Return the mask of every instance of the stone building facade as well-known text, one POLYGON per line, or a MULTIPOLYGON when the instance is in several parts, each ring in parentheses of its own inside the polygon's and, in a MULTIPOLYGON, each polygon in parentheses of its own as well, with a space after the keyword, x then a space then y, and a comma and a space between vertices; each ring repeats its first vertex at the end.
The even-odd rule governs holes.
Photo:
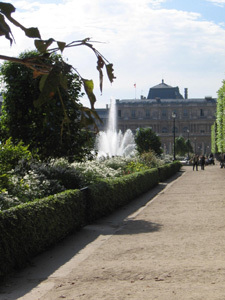
MULTIPOLYGON (((216 99, 211 97, 188 99, 188 90, 185 88, 185 98, 180 93, 178 87, 171 87, 163 82, 149 89, 148 98, 142 97, 138 99, 116 100, 118 129, 124 132, 128 129, 130 129, 135 133, 136 129, 139 128, 151 127, 156 134, 160 137, 164 153, 172 154, 173 150, 174 132, 175 127, 175 137, 183 136, 185 139, 189 139, 195 152, 199 154, 204 154, 208 155, 211 151, 211 125, 215 122, 216 104, 216 99), (176 115, 175 120, 171 115, 176 115)), ((107 121, 108 109, 108 108, 100 110, 104 123, 107 121)))

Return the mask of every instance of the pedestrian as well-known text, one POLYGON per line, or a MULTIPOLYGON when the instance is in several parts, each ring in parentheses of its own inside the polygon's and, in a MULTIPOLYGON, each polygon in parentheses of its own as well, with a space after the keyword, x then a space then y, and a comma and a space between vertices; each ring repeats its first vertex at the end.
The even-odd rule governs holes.
POLYGON ((223 168, 224 167, 225 159, 225 155, 223 152, 221 155, 220 168, 223 168))
POLYGON ((209 160, 209 164, 211 164, 215 165, 214 157, 213 153, 210 153, 209 160))
POLYGON ((193 172, 196 167, 196 171, 198 171, 199 157, 196 153, 193 159, 193 172))
POLYGON ((206 156, 202 155, 200 161, 201 166, 201 170, 204 170, 205 162, 205 157, 206 156))

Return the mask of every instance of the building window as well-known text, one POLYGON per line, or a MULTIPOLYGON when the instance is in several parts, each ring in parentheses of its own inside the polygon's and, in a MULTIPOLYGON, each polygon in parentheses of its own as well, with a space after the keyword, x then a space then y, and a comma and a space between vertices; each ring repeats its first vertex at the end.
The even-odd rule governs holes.
POLYGON ((154 111, 153 114, 153 118, 156 119, 158 118, 158 114, 157 111, 154 111))
POLYGON ((204 110, 202 109, 200 109, 200 116, 203 117, 204 115, 204 110))
POLYGON ((165 127, 162 128, 162 133, 168 133, 168 129, 165 127))
POLYGON ((131 113, 131 117, 134 118, 135 118, 136 112, 135 114, 135 110, 132 110, 131 113))
POLYGON ((167 115, 167 112, 164 108, 162 111, 162 116, 164 119, 167 115))
POLYGON ((118 117, 121 118, 121 110, 118 110, 118 117))
POLYGON ((183 110, 183 115, 184 117, 188 117, 188 110, 186 109, 183 110))
POLYGON ((140 111, 138 111, 138 117, 141 118, 142 118, 142 112, 140 111))
POLYGON ((183 133, 187 133, 188 129, 188 127, 184 127, 183 129, 183 133))
POLYGON ((150 111, 148 110, 146 110, 146 117, 150 117, 150 111))
POLYGON ((126 119, 130 118, 129 117, 129 113, 126 111, 125 110, 124 117, 126 119))

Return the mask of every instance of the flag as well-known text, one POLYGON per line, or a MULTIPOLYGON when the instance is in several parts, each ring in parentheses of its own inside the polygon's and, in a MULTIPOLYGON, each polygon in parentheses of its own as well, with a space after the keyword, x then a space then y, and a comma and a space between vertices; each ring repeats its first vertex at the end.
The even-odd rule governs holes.
POLYGON ((136 82, 134 85, 134 88, 136 88, 136 82))

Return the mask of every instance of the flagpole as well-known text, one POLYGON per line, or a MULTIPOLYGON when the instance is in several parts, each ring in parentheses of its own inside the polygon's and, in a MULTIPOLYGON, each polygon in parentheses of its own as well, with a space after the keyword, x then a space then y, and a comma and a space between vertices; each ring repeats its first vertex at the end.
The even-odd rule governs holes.
POLYGON ((135 100, 136 98, 136 83, 134 84, 135 92, 135 100))

